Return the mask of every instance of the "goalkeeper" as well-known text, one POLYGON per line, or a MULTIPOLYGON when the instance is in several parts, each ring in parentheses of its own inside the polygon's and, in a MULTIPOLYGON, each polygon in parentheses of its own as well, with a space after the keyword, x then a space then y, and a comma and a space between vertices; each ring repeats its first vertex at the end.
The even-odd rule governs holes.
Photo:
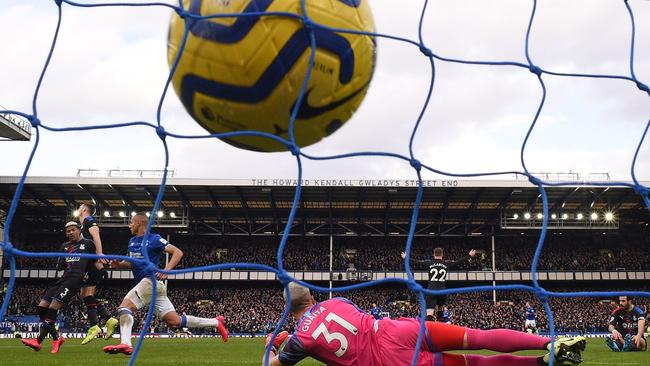
MULTIPOLYGON (((411 365, 420 328, 420 320, 408 318, 376 320, 347 299, 335 298, 317 304, 307 288, 292 282, 288 287, 291 296, 290 313, 298 322, 295 333, 290 337, 286 331, 279 333, 273 343, 269 361, 270 366, 293 366, 306 357, 312 357, 330 366, 404 366, 411 365)), ((582 360, 580 352, 586 347, 585 337, 557 339, 553 348, 549 339, 535 335, 507 329, 481 330, 428 321, 416 366, 548 366, 551 352, 555 355, 555 365, 570 366, 579 364, 582 360), (453 350, 475 350, 486 349, 503 353, 492 356, 442 353, 453 350), (550 352, 543 356, 519 356, 508 353, 521 350, 545 350, 550 352)), ((270 341, 270 335, 267 339, 267 346, 270 341)))

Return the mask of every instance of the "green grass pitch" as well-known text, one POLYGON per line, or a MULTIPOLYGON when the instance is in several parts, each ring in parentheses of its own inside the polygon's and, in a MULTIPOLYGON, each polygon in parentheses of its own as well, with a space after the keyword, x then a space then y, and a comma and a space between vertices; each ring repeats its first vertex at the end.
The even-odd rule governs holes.
MULTIPOLYGON (((264 340, 260 338, 231 338, 227 344, 218 339, 146 339, 135 365, 261 365, 264 340)), ((107 355, 102 352, 102 347, 108 343, 100 338, 85 346, 80 346, 80 339, 68 339, 59 354, 54 355, 50 354, 51 341, 46 341, 42 350, 37 353, 22 345, 18 339, 1 339, 0 344, 0 365, 5 366, 13 365, 30 366, 65 365, 126 365, 128 358, 122 355, 107 355)), ((583 355, 584 361, 581 366, 598 365, 645 366, 650 365, 650 352, 626 353, 613 353, 606 348, 602 339, 589 339, 587 348, 583 355)), ((323 365, 311 359, 300 362, 301 366, 323 365)), ((522 352, 518 354, 540 354, 540 352, 522 352)))

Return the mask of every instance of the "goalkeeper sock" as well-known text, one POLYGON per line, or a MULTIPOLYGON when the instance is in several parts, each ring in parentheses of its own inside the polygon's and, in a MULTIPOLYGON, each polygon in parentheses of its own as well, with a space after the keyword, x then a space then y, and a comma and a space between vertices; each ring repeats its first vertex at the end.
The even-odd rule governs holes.
POLYGON ((87 296, 83 298, 83 300, 86 307, 89 325, 91 327, 92 327, 98 324, 97 313, 97 301, 94 296, 87 296))
POLYGON ((523 333, 518 331, 504 329, 484 330, 473 329, 467 328, 467 349, 473 350, 486 349, 499 352, 511 352, 523 350, 545 350, 549 340, 546 338, 532 334, 523 333))
POLYGON ((218 325, 218 320, 215 318, 201 318, 189 315, 181 315, 181 321, 180 328, 216 328, 218 325))
POLYGON ((120 332, 121 344, 126 344, 131 346, 131 337, 132 329, 134 321, 131 310, 127 308, 119 308, 118 311, 120 327, 120 332))

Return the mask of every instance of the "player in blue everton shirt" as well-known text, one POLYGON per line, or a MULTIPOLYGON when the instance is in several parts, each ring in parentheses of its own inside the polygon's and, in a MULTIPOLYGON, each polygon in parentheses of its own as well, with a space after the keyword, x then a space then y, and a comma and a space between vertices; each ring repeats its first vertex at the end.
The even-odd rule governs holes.
MULTIPOLYGON (((147 271, 148 264, 143 261, 119 261, 113 260, 110 264, 111 268, 130 268, 137 284, 124 298, 117 311, 119 319, 121 341, 119 345, 104 346, 104 352, 112 354, 123 353, 128 355, 132 353, 131 334, 134 321, 132 313, 143 308, 147 308, 152 300, 153 286, 147 271)), ((173 270, 183 257, 183 252, 178 248, 170 244, 158 234, 149 233, 145 240, 145 235, 148 219, 145 214, 140 213, 133 216, 129 225, 131 232, 134 236, 129 240, 128 249, 128 256, 135 259, 145 259, 144 251, 147 251, 149 262, 157 267, 163 252, 169 253, 171 257, 164 270, 173 270)), ((156 273, 157 279, 154 310, 156 316, 171 328, 215 328, 221 335, 225 343, 229 337, 225 325, 225 319, 221 316, 214 318, 201 318, 188 315, 180 316, 167 296, 167 287, 163 281, 168 277, 162 273, 156 273)))
POLYGON ((443 307, 442 316, 440 322, 446 323, 447 324, 451 324, 451 320, 452 312, 445 306, 443 307))
POLYGON ((373 317, 373 318, 377 320, 380 320, 384 317, 381 315, 382 309, 375 303, 373 303, 371 309, 370 308, 370 313, 373 317))
POLYGON ((524 331, 530 333, 537 333, 536 320, 536 312, 529 302, 525 302, 525 318, 524 331))

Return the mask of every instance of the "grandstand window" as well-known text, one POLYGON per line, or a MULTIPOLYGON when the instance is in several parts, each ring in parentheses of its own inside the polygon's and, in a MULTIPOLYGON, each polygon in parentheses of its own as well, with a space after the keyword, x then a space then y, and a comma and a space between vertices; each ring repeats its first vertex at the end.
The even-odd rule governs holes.
POLYGON ((357 208, 359 207, 359 203, 358 202, 348 201, 340 201, 336 202, 332 202, 332 208, 357 208))
MULTIPOLYGON (((53 205, 59 207, 63 207, 67 206, 66 202, 64 200, 60 199, 48 199, 47 201, 53 205)), ((0 200, 1 203, 4 200, 0 200)))
POLYGON ((443 203, 441 202, 422 202, 420 206, 421 209, 439 209, 443 207, 443 203))
POLYGON ((246 205, 251 208, 271 208, 271 206, 270 202, 266 201, 246 201, 246 205))
POLYGON ((448 204, 448 208, 451 209, 468 209, 471 205, 471 203, 469 202, 451 202, 448 204))
POLYGON ((386 208, 387 204, 386 202, 382 202, 373 201, 369 202, 362 202, 361 204, 361 208, 366 209, 381 209, 386 208))
POLYGON ((479 209, 494 209, 498 207, 500 203, 496 202, 482 202, 484 203, 479 202, 476 207, 479 209))
POLYGON ((194 200, 190 201, 191 206, 196 207, 213 207, 213 205, 211 201, 199 200, 194 200))
POLYGON ((306 201, 308 202, 304 202, 304 207, 307 208, 328 208, 330 207, 329 202, 319 201, 306 201))
POLYGON ((167 200, 163 200, 162 203, 164 207, 182 207, 182 203, 178 201, 167 200))
POLYGON ((412 202, 391 202, 390 204, 390 208, 401 209, 412 209, 414 205, 414 203, 412 202))

